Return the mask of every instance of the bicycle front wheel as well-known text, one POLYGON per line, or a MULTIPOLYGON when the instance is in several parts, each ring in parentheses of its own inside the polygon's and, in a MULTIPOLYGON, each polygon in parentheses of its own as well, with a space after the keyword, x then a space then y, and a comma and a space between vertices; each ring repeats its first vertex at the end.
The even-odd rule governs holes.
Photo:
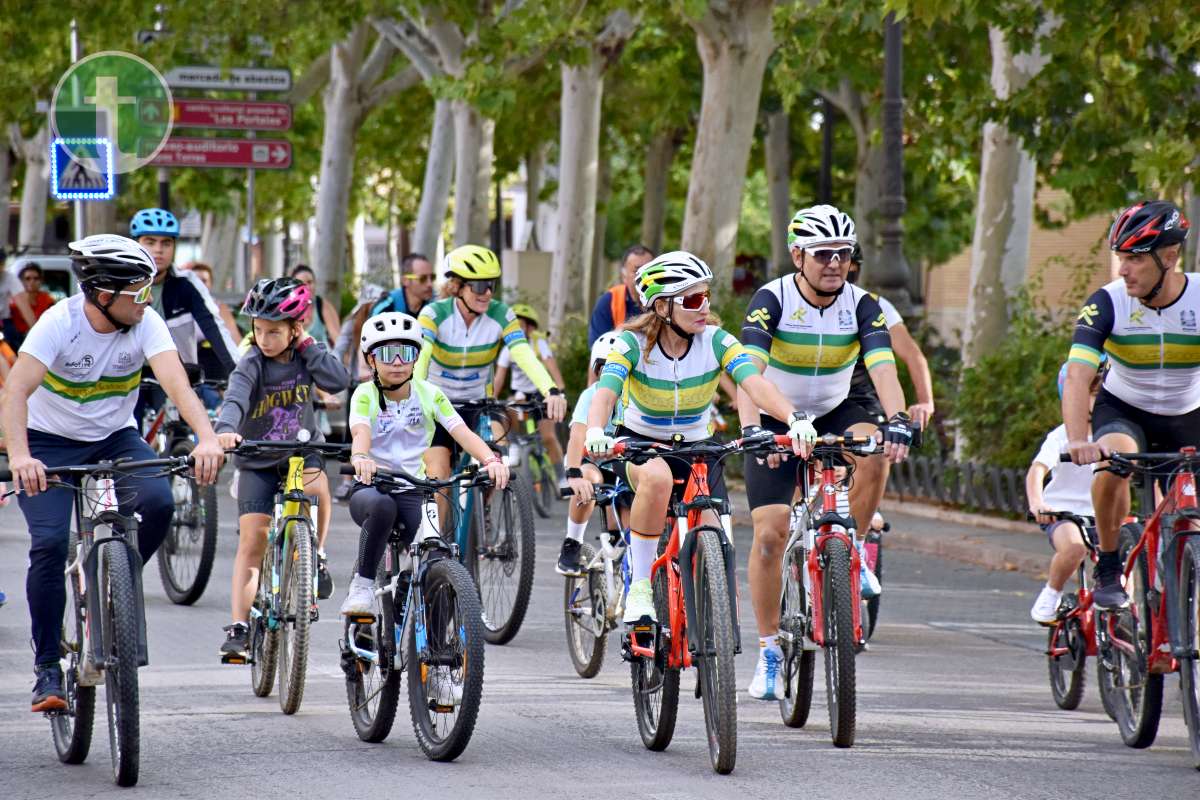
MULTIPOLYGON (((82 654, 84 627, 83 599, 79 594, 75 575, 69 573, 61 643, 61 664, 64 675, 64 685, 68 709, 51 716, 52 735, 59 760, 67 764, 79 764, 84 762, 90 750, 93 732, 95 705, 95 686, 79 686, 77 678, 82 654)), ((75 531, 70 531, 68 563, 74 563, 77 554, 78 538, 75 531)))
MULTIPOLYGON (((598 569, 591 569, 581 576, 569 576, 564 579, 564 619, 568 651, 577 674, 585 679, 595 677, 600 671, 605 653, 607 640, 607 623, 606 619, 607 595, 603 572, 598 569)), ((581 544, 579 562, 587 566, 595 556, 594 551, 588 544, 581 544)))
POLYGON ((825 561, 823 570, 824 654, 827 697, 832 741, 836 747, 849 748, 854 744, 856 721, 856 646, 851 605, 858 600, 851 596, 850 565, 849 549, 841 539, 831 536, 825 543, 825 561))
POLYGON ((1184 715, 1191 747, 1194 766, 1200 770, 1200 663, 1196 656, 1200 643, 1200 539, 1190 537, 1182 550, 1180 570, 1180 595, 1181 611, 1180 618, 1183 623, 1184 646, 1193 655, 1180 659, 1181 692, 1184 715))
POLYGON ((294 714, 300 708, 305 687, 312 607, 314 600, 313 573, 314 567, 313 536, 308 522, 297 520, 290 523, 290 544, 283 554, 281 585, 282 596, 279 635, 279 697, 281 709, 285 714, 294 714))
MULTIPOLYGON (((165 592, 173 603, 181 605, 192 605, 203 595, 210 577, 215 557, 218 528, 217 494, 215 485, 201 486, 193 478, 182 475, 172 475, 170 479, 172 492, 177 502, 170 528, 157 554, 158 568, 165 592)), ((186 456, 192 449, 191 443, 181 443, 172 450, 172 456, 186 456)))
POLYGON ((696 605, 696 619, 692 633, 697 651, 698 679, 700 683, 711 764, 717 774, 728 774, 733 770, 736 762, 737 730, 736 683, 734 671, 735 644, 733 619, 726 577, 726 562, 719 534, 713 529, 702 529, 696 532, 698 536, 694 566, 696 605))
MULTIPOLYGON (((491 497, 481 514, 474 519, 469 532, 467 551, 472 575, 478 587, 487 642, 499 645, 511 641, 519 631, 527 611, 532 589, 535 559, 535 527, 530 486, 519 473, 512 476, 505 490, 491 490, 491 497)), ((476 502, 481 502, 488 492, 477 488, 476 502)))
POLYGON ((785 553, 783 560, 783 589, 781 596, 780 632, 788 635, 781 642, 784 657, 781 669, 783 680, 783 691, 779 698, 779 707, 782 720, 787 727, 800 728, 806 724, 811 708, 815 668, 815 651, 804 649, 807 613, 803 574, 805 568, 805 551, 797 544, 785 553))
POLYGON ((136 785, 139 776, 140 736, 138 671, 138 647, 139 643, 136 596, 130 558, 122 542, 101 545, 100 582, 102 609, 101 614, 107 655, 104 669, 112 767, 116 785, 126 787, 136 785))

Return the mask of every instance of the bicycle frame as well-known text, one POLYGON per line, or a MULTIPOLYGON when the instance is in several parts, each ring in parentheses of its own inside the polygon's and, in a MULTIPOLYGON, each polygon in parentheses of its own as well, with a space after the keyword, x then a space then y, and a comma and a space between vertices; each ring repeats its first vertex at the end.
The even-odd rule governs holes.
MULTIPOLYGON (((819 492, 821 499, 821 516, 810 528, 814 533, 813 547, 809 549, 806 566, 812 595, 812 607, 811 620, 813 641, 819 646, 825 646, 823 583, 822 579, 825 567, 825 549, 829 541, 834 538, 839 539, 849 549, 851 597, 861 597, 861 563, 858 551, 851 538, 857 526, 853 519, 839 514, 837 510, 837 487, 835 458, 832 451, 824 451, 821 457, 821 474, 819 492)), ((856 644, 863 641, 861 602, 851 603, 853 628, 856 644)), ((810 463, 808 473, 815 472, 815 465, 810 463)))
MULTIPOLYGON (((314 541, 317 534, 317 514, 306 492, 304 478, 305 456, 291 455, 288 459, 287 475, 281 493, 276 495, 274 512, 268 532, 268 544, 274 554, 271 567, 271 605, 267 623, 271 630, 277 629, 283 621, 280 612, 281 575, 284 555, 290 551, 291 537, 295 521, 308 522, 314 541)), ((314 598, 315 592, 316 573, 314 569, 314 598)))
MULTIPOLYGON (((630 544, 630 529, 621 524, 616 499, 629 492, 627 486, 618 480, 612 491, 600 496, 598 491, 596 503, 605 520, 605 533, 598 537, 600 546, 592 558, 583 568, 583 575, 588 575, 593 569, 601 568, 604 574, 606 601, 606 623, 608 631, 616 627, 622 613, 631 582, 631 574, 626 554, 630 544), (610 510, 614 523, 609 524, 610 510)), ((574 607, 585 587, 579 585, 570 599, 570 605, 574 607)), ((606 631, 596 631, 598 636, 606 631)))
MULTIPOLYGON (((471 519, 475 512, 475 491, 456 483, 454 503, 461 510, 455 531, 455 541, 461 560, 466 558, 468 537, 471 519)), ((488 408, 483 408, 479 415, 476 432, 489 446, 495 439, 491 426, 491 414, 488 408)), ((455 472, 461 472, 467 468, 473 459, 465 450, 461 456, 455 472)))
MULTIPOLYGON (((1077 574, 1078 589, 1076 605, 1067 614, 1056 621, 1052 641, 1066 640, 1064 634, 1072 621, 1077 621, 1085 639, 1087 656, 1094 657, 1098 655, 1096 619, 1093 603, 1093 591, 1087 579, 1087 568, 1089 561, 1094 564, 1098 560, 1097 551, 1085 524, 1080 526, 1088 552, 1089 558, 1080 564, 1077 574)), ((1052 658, 1070 655, 1070 647, 1062 646, 1048 649, 1046 654, 1052 658)), ((1071 520, 1078 525, 1084 520, 1078 519, 1071 520)))

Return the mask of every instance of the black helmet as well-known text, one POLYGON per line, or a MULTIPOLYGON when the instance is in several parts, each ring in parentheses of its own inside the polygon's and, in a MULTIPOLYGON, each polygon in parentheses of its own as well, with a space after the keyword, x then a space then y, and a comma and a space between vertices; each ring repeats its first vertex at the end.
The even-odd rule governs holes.
POLYGON ((1143 200, 1125 209, 1115 220, 1110 230, 1108 241, 1111 251, 1133 253, 1145 253, 1185 241, 1190 225, 1177 206, 1169 201, 1155 200, 1143 200))
POLYGON ((112 234, 97 234, 69 244, 70 249, 77 252, 71 255, 73 272, 80 285, 90 297, 99 291, 118 290, 126 286, 153 278, 156 272, 156 265, 151 255, 135 241, 126 237, 112 234))
POLYGON ((240 312, 251 317, 271 321, 299 319, 306 313, 312 303, 312 295, 309 287, 294 278, 285 277, 276 279, 260 279, 250 291, 240 312))

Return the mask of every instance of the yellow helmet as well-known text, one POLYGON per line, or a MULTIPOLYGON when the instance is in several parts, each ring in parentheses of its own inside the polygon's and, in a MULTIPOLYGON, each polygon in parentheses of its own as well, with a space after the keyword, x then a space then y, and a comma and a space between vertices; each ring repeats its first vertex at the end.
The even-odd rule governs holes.
POLYGON ((479 280, 498 279, 501 275, 501 267, 496 255, 488 248, 476 245, 464 245, 454 249, 445 255, 443 264, 445 277, 456 276, 466 280, 479 280))
POLYGON ((510 306, 515 317, 526 319, 536 327, 541 328, 540 316, 536 310, 528 304, 520 303, 510 306))

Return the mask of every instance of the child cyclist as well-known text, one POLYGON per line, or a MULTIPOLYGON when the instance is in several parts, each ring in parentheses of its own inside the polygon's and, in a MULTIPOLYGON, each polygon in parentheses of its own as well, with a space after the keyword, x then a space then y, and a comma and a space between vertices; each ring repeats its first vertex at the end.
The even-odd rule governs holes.
MULTIPOLYGON (((1060 454, 1067 451, 1067 438, 1065 426, 1060 424, 1046 436, 1026 475, 1026 491, 1030 511, 1047 534, 1051 547, 1055 552, 1048 570, 1048 579, 1031 609, 1031 618, 1042 625, 1054 625, 1065 584, 1079 567, 1087 553, 1083 536, 1094 535, 1094 531, 1084 531, 1073 521, 1056 519, 1047 513, 1053 511, 1070 513, 1091 520, 1095 517, 1091 491, 1094 468, 1090 465, 1080 466, 1070 462, 1060 462, 1060 454), (1050 477, 1050 483, 1043 485, 1048 473, 1050 477)), ((1102 384, 1107 364, 1103 361, 1091 384, 1091 399, 1093 404, 1102 384)), ((1058 377, 1058 393, 1061 401, 1068 366, 1064 363, 1058 377)))
MULTIPOLYGON (((645 313, 628 323, 608 356, 588 416, 585 445, 590 455, 603 457, 613 449, 615 438, 605 431, 619 397, 628 395, 623 422, 615 434, 668 443, 677 433, 687 443, 709 440, 708 415, 723 370, 762 408, 777 418, 790 420, 788 431, 795 453, 806 458, 817 438, 813 424, 756 371, 747 352, 734 336, 718 327, 709 309, 709 287, 714 277, 706 263, 690 253, 678 251, 662 255, 638 269, 635 284, 645 313)), ((630 515, 631 541, 629 556, 632 579, 624 617, 626 625, 645 619, 657 621, 649 577, 660 534, 664 529, 669 502, 678 489, 674 481, 690 475, 690 464, 680 459, 659 457, 638 466, 626 461, 619 469, 635 493, 630 515)), ((727 500, 720 462, 709 464, 709 488, 714 496, 727 500)), ((707 524, 721 525, 713 510, 705 510, 707 524)))
MULTIPOLYGON (((540 332, 541 322, 537 311, 526 303, 513 304, 511 309, 536 356, 557 384, 562 387, 564 382, 546 334, 540 332)), ((506 379, 511 374, 511 388, 515 400, 542 399, 541 394, 531 379, 517 366, 513 365, 511 352, 507 347, 502 349, 496 362, 496 371, 494 380, 495 396, 502 397, 506 379)), ((533 415, 541 440, 560 481, 563 476, 563 450, 557 436, 555 424, 538 412, 533 415)), ((516 413, 510 410, 509 415, 512 422, 511 431, 524 431, 518 424, 516 413)))
POLYGON ((356 388, 350 402, 351 457, 357 480, 348 499, 353 522, 361 526, 357 566, 340 613, 347 615, 371 614, 375 608, 374 585, 377 567, 397 518, 402 521, 404 539, 410 543, 420 529, 423 500, 422 492, 381 490, 371 485, 377 469, 402 470, 420 478, 425 476, 423 457, 438 430, 443 430, 470 455, 479 460, 496 486, 502 488, 508 483, 508 468, 483 440, 466 425, 440 388, 412 376, 424 340, 417 320, 401 312, 385 312, 367 319, 361 332, 361 350, 373 377, 356 388))
MULTIPOLYGON (((242 312, 252 319, 252 343, 231 375, 216 426, 223 448, 233 448, 242 440, 296 440, 301 430, 307 431, 312 442, 324 440, 314 414, 313 385, 331 393, 343 391, 351 380, 342 361, 302 331, 300 320, 312 304, 311 290, 293 278, 261 279, 248 294, 242 312)), ((258 584, 258 574, 267 542, 266 535, 281 479, 280 467, 287 459, 274 454, 254 457, 237 456, 238 478, 239 541, 232 579, 232 624, 227 627, 221 654, 245 655, 248 644, 248 616, 258 584)), ((306 455, 305 483, 318 498, 318 598, 328 598, 334 589, 323 552, 332 510, 328 483, 320 456, 306 455)))

